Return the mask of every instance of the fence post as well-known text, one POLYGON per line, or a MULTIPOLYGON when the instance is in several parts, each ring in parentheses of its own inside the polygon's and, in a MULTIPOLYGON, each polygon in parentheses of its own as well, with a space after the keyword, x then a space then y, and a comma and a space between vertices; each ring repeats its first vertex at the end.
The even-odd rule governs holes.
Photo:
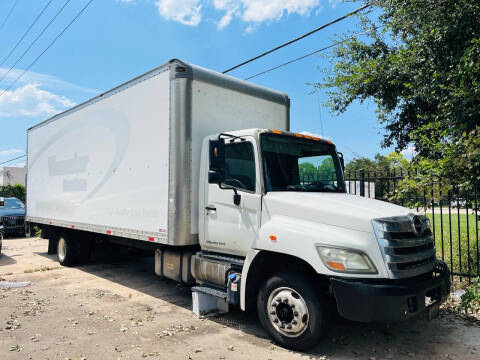
POLYGON ((359 173, 360 177, 360 196, 365 197, 365 172, 362 168, 359 173))

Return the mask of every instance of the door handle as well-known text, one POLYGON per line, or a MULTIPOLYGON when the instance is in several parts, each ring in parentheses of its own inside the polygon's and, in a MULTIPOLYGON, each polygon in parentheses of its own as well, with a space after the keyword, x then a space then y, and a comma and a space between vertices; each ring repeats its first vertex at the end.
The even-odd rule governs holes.
POLYGON ((205 210, 206 209, 208 211, 216 211, 216 207, 210 206, 206 206, 205 210))

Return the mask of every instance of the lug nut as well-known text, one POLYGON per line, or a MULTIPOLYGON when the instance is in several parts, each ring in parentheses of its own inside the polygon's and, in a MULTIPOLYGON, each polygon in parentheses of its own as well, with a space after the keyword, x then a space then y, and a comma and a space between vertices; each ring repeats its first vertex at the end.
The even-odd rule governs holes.
POLYGON ((276 307, 277 305, 274 301, 271 305, 272 307, 276 307))
POLYGON ((284 299, 283 300, 284 303, 288 304, 288 299, 286 298, 284 299))
POLYGON ((275 323, 278 323, 279 320, 276 318, 272 321, 275 323))
POLYGON ((276 311, 274 311, 270 312, 271 315, 275 315, 276 313, 276 311))
POLYGON ((281 329, 285 328, 285 323, 282 323, 280 326, 280 328, 283 328, 281 329))
POLYGON ((297 311, 294 311, 293 315, 296 316, 298 316, 299 315, 297 311))
POLYGON ((287 327, 287 329, 292 329, 292 325, 290 324, 288 324, 287 327))
POLYGON ((298 324, 297 323, 297 321, 296 320, 292 320, 291 324, 292 323, 294 325, 298 324))

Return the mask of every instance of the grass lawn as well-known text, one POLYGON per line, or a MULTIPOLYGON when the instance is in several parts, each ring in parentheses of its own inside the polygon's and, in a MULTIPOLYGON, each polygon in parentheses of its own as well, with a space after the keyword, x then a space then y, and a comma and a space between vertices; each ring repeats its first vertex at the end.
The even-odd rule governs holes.
POLYGON ((446 262, 453 272, 477 275, 479 274, 479 256, 480 252, 478 240, 477 230, 480 225, 476 220, 475 215, 457 214, 456 210, 452 209, 452 213, 449 220, 448 212, 444 212, 442 216, 437 212, 434 216, 428 214, 434 231, 437 253, 437 257, 441 259, 443 250, 443 258, 446 262), (468 217, 468 230, 467 227, 467 215, 468 217), (470 258, 470 269, 469 263, 470 258))

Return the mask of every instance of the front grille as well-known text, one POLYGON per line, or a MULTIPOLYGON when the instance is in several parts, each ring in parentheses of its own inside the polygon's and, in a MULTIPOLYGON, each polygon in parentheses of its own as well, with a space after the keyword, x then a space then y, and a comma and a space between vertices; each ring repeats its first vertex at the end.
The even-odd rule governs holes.
POLYGON ((24 228, 24 224, 25 216, 4 216, 1 218, 1 222, 3 225, 5 230, 21 229, 24 228))
MULTIPOLYGON (((404 232, 393 232, 389 233, 391 239, 400 239, 398 240, 407 239, 414 239, 418 237, 415 233, 406 231, 402 231, 404 232)), ((426 229, 423 233, 422 235, 425 236, 431 235, 432 233, 430 229, 426 229)))
POLYGON ((414 254, 420 252, 421 252, 432 249, 434 247, 433 245, 433 241, 432 243, 428 243, 423 245, 408 247, 397 248, 393 248, 393 251, 395 255, 403 255, 414 254))
MULTIPOLYGON (((385 221, 381 218, 374 224, 378 241, 391 277, 396 279, 412 277, 427 273, 433 271, 437 263, 435 255, 435 249, 433 235, 430 229, 427 227, 421 232, 417 231, 413 228, 411 219, 399 219, 395 224, 390 222, 385 225, 385 221)), ((424 216, 420 219, 426 219, 424 216)))

